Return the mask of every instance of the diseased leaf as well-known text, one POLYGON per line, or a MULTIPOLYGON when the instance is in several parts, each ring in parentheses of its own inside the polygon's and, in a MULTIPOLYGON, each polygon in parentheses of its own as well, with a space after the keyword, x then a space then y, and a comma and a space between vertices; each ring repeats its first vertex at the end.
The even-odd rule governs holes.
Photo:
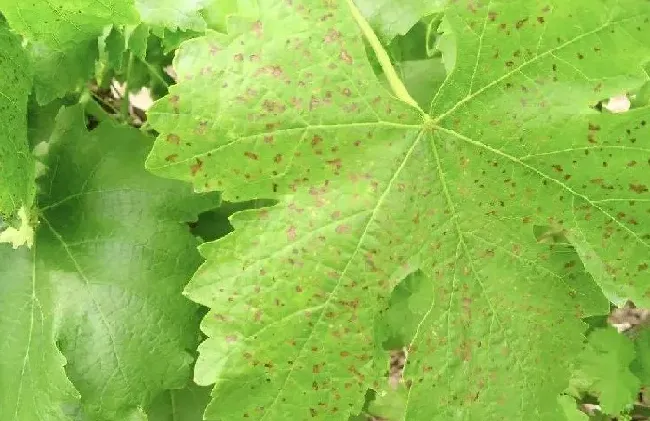
POLYGON ((647 303, 648 281, 648 129, 642 109, 620 115, 600 114, 591 107, 602 99, 640 85, 647 77, 640 64, 648 58, 649 4, 632 0, 616 2, 566 1, 452 2, 446 10, 444 30, 453 34, 455 63, 445 62, 450 72, 426 111, 420 109, 391 66, 376 37, 350 1, 297 0, 282 3, 260 0, 257 17, 231 18, 228 35, 212 34, 183 44, 175 63, 180 82, 150 113, 150 122, 161 134, 146 164, 155 173, 192 182, 197 191, 223 190, 225 200, 275 199, 278 206, 235 214, 231 219, 236 232, 199 249, 207 259, 185 291, 194 300, 211 308, 201 327, 209 338, 201 346, 194 380, 203 385, 216 383, 207 416, 264 420, 304 419, 339 420, 359 412, 363 395, 383 374, 372 359, 376 344, 372 324, 400 279, 420 271, 432 293, 410 344, 405 375, 412 383, 403 419, 466 420, 518 419, 557 420, 564 416, 556 397, 566 388, 571 367, 582 348, 583 317, 607 312, 609 306, 572 249, 536 241, 534 226, 547 226, 590 245, 586 268, 597 257, 611 277, 616 294, 647 303), (375 50, 393 91, 388 93, 377 80, 366 58, 362 33, 375 50))
POLYGON ((13 30, 26 38, 30 43, 29 47, 35 72, 35 87, 39 103, 46 103, 76 88, 87 80, 92 73, 98 55, 97 40, 105 25, 138 23, 138 15, 133 5, 133 0, 56 0, 25 2, 18 2, 14 0, 0 0, 0 10, 13 30))
POLYGON ((32 83, 31 67, 26 56, 22 50, 19 38, 11 33, 5 24, 0 24, 0 75, 0 129, 0 181, 0 220, 4 219, 13 225, 17 223, 17 212, 22 208, 30 212, 35 192, 34 172, 35 168, 34 160, 30 152, 27 136, 27 105, 32 83))
MULTIPOLYGON (((183 387, 193 358, 189 353, 196 345, 197 307, 179 294, 191 274, 201 262, 195 248, 198 243, 184 223, 218 203, 212 195, 197 196, 181 183, 165 181, 147 174, 141 166, 151 142, 136 130, 104 122, 93 132, 86 131, 82 108, 78 106, 61 112, 45 160, 47 170, 40 182, 42 194, 38 198, 41 219, 32 255, 14 256, 3 252, 1 285, 12 293, 4 305, 1 329, 8 346, 1 363, 3 388, 18 393, 1 396, 7 400, 0 411, 31 411, 35 415, 15 418, 20 421, 50 419, 43 414, 57 414, 60 400, 71 395, 56 376, 62 365, 62 357, 54 351, 54 341, 68 361, 65 372, 81 394, 83 419, 102 420, 144 419, 143 406, 164 389, 183 387), (37 395, 40 403, 35 406, 32 401, 37 395)), ((13 419, 13 412, 8 412, 2 419, 13 419)))
POLYGON ((202 213, 196 223, 193 227, 192 232, 201 238, 204 242, 213 241, 224 236, 233 231, 229 218, 236 213, 244 210, 261 208, 273 205, 274 201, 264 200, 255 200, 247 202, 240 202, 236 203, 226 202, 221 203, 218 208, 202 213))

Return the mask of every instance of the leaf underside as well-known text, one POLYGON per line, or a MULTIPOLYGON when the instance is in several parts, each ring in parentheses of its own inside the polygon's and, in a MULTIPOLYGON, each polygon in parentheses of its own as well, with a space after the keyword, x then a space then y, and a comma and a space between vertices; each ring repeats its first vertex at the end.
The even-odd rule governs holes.
POLYGON ((535 240, 534 226, 552 226, 590 246, 581 251, 587 268, 602 267, 617 294, 647 303, 650 232, 648 172, 650 149, 644 108, 621 115, 605 115, 590 107, 600 100, 640 85, 647 77, 640 65, 648 58, 649 6, 639 1, 454 2, 445 9, 446 24, 456 39, 456 62, 425 113, 395 98, 378 83, 366 58, 363 40, 348 1, 285 1, 259 0, 257 16, 230 20, 228 35, 213 34, 184 43, 174 65, 181 81, 150 113, 150 122, 161 134, 146 164, 156 174, 192 182, 197 191, 223 190, 226 200, 275 199, 278 206, 238 213, 232 219, 235 233, 199 249, 207 260, 186 290, 190 298, 212 309, 201 326, 209 338, 201 346, 194 379, 201 384, 216 384, 207 415, 219 420, 247 418, 261 420, 342 420, 360 409, 366 389, 375 386, 384 369, 373 363, 373 321, 397 282, 416 271, 425 277, 432 299, 415 312, 422 315, 411 338, 405 376, 412 382, 403 416, 404 420, 562 419, 562 407, 552 404, 567 385, 569 368, 582 345, 583 316, 607 312, 606 302, 576 256, 535 240))

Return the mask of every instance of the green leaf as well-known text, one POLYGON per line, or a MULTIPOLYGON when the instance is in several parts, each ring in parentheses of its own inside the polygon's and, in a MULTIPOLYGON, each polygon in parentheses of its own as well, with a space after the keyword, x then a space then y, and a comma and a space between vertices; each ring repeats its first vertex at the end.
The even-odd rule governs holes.
POLYGON ((634 344, 636 356, 635 359, 631 365, 631 370, 640 380, 642 385, 646 387, 650 385, 650 331, 646 328, 640 332, 638 336, 634 340, 634 344))
POLYGON ((233 231, 233 228, 228 219, 235 213, 245 210, 261 208, 273 205, 274 201, 262 200, 253 200, 255 201, 233 203, 231 202, 222 202, 218 208, 202 213, 193 228, 192 232, 201 238, 204 242, 213 241, 224 236, 233 231))
MULTIPOLYGON (((83 412, 88 419, 142 419, 140 408, 162 390, 182 386, 187 378, 193 358, 188 352, 196 345, 197 308, 180 294, 191 273, 198 267, 200 260, 195 248, 198 243, 183 221, 194 220, 198 213, 219 203, 213 195, 195 196, 184 184, 162 180, 146 173, 142 167, 145 155, 151 144, 148 138, 134 129, 103 123, 91 133, 86 130, 81 106, 61 112, 44 161, 49 169, 41 179, 42 194, 38 198, 41 223, 37 231, 32 255, 11 255, 3 250, 1 286, 12 292, 3 308, 2 332, 8 346, 2 361, 3 384, 16 393, 2 396, 7 400, 0 410, 33 411, 34 415, 19 420, 43 419, 36 414, 56 414, 65 390, 55 374, 62 364, 60 355, 54 353, 54 341, 68 361, 65 371, 82 396, 83 412), (33 408, 33 396, 40 396, 44 405, 33 408)), ((9 413, 1 419, 13 419, 13 412, 9 413)))
POLYGON ((386 387, 376 393, 375 399, 371 401, 368 407, 368 413, 373 416, 388 420, 397 420, 401 419, 408 400, 408 390, 404 384, 400 382, 396 389, 386 387))
POLYGON ((0 338, 0 351, 3 357, 0 363, 0 382, 2 389, 0 396, 0 420, 38 421, 42 420, 63 421, 70 420, 64 410, 65 406, 72 407, 78 403, 79 395, 66 376, 63 367, 65 359, 55 346, 55 336, 56 302, 55 293, 46 279, 35 276, 34 267, 36 248, 29 249, 23 248, 15 251, 6 245, 0 245, 0 309, 0 338))
POLYGON ((227 31, 227 21, 229 16, 234 14, 238 11, 237 0, 221 0, 217 1, 213 1, 206 5, 202 12, 202 14, 209 28, 219 32, 226 33, 227 31))
POLYGON ((75 89, 85 82, 92 73, 98 54, 97 46, 98 38, 106 25, 138 23, 138 15, 132 4, 133 0, 105 0, 100 2, 93 0, 56 0, 29 2, 17 2, 13 0, 0 0, 0 10, 13 30, 23 36, 30 44, 29 48, 35 70, 35 87, 39 103, 46 103, 75 89))
POLYGON ((405 374, 413 382, 403 420, 561 419, 563 411, 556 398, 567 386, 570 369, 582 347, 583 317, 607 312, 607 303, 573 251, 562 253, 562 246, 537 242, 533 226, 548 226, 583 238, 610 272, 617 293, 648 303, 648 206, 647 169, 649 128, 641 109, 621 115, 600 114, 592 108, 599 100, 641 84, 647 77, 640 64, 648 58, 649 6, 641 2, 557 1, 542 5, 528 1, 452 3, 444 16, 455 37, 456 60, 426 113, 417 107, 362 17, 348 2, 298 0, 288 3, 263 0, 252 18, 230 20, 229 35, 214 34, 184 43, 175 61, 180 82, 150 113, 150 122, 161 134, 146 164, 156 174, 192 182, 197 191, 224 190, 224 200, 275 199, 277 207, 238 213, 231 220, 236 232, 199 249, 207 260, 187 288, 188 297, 213 309, 201 325, 208 338, 201 346, 194 379, 201 385, 216 383, 208 415, 271 420, 294 418, 337 420, 358 412, 363 394, 382 374, 371 358, 376 342, 372 324, 396 285, 409 274, 421 271, 432 294, 412 341, 405 374), (388 92, 376 79, 366 57, 362 34, 376 51, 393 92, 388 92))
POLYGON ((369 22, 378 32, 380 36, 385 42, 389 42, 396 36, 405 34, 424 16, 443 11, 447 0, 414 0, 406 1, 384 0, 354 0, 354 2, 364 16, 369 22))
POLYGON ((446 76, 444 65, 440 58, 433 58, 431 59, 406 61, 399 63, 396 67, 406 87, 420 107, 426 108, 433 98, 437 90, 442 84, 446 76))
POLYGON ((586 348, 580 357, 574 377, 573 382, 577 388, 594 394, 599 398, 599 402, 603 412, 612 415, 617 415, 634 403, 640 389, 640 381, 630 370, 630 365, 635 357, 635 350, 632 341, 625 336, 618 333, 615 329, 610 327, 603 329, 596 329, 590 334, 588 343, 586 348))
POLYGON ((206 387, 201 387, 194 384, 190 384, 184 388, 176 390, 168 390, 160 394, 152 401, 147 410, 148 421, 204 421, 203 414, 210 399, 210 388, 206 387))
POLYGON ((226 32, 227 17, 237 11, 237 0, 188 0, 181 2, 170 0, 136 0, 136 6, 144 22, 158 29, 165 28, 173 32, 205 32, 208 28, 221 32, 226 32))
POLYGON ((395 287, 388 303, 388 307, 378 321, 378 338, 383 338, 383 345, 385 349, 399 349, 408 345, 416 332, 419 321, 426 315, 427 309, 433 298, 433 292, 428 284, 428 279, 420 270, 410 274, 395 287))
POLYGON ((168 0, 135 0, 136 7, 143 21, 151 26, 167 28, 174 30, 178 29, 183 30, 204 31, 207 27, 205 22, 200 13, 200 12, 207 0, 186 0, 182 1, 168 0))
POLYGON ((564 412, 565 418, 568 421, 589 421, 589 416, 582 412, 577 408, 576 401, 570 396, 566 395, 562 395, 558 397, 558 401, 562 408, 564 412))
POLYGON ((0 171, 2 175, 0 185, 0 220, 4 219, 13 225, 16 221, 18 210, 23 208, 30 212, 35 192, 34 176, 35 164, 29 148, 27 136, 27 110, 28 96, 31 91, 31 69, 27 58, 21 48, 20 39, 11 33, 5 25, 0 25, 0 72, 3 76, 0 80, 0 130, 3 134, 0 140, 0 171))

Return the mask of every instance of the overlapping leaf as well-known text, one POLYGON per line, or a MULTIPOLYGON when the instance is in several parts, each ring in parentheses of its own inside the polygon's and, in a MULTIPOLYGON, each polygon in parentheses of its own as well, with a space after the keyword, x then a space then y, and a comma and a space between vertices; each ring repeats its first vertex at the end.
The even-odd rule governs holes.
POLYGON ((79 413, 92 420, 143 419, 145 405, 162 390, 182 386, 186 380, 192 358, 189 353, 196 345, 197 308, 180 294, 188 278, 198 265, 197 241, 182 222, 195 219, 198 212, 214 206, 214 196, 193 196, 187 186, 153 177, 142 170, 143 159, 151 143, 136 130, 105 123, 92 132, 85 131, 82 109, 75 107, 60 114, 46 159, 47 171, 40 183, 42 192, 39 198, 41 220, 32 253, 25 251, 15 255, 2 248, 2 311, 0 329, 3 338, 0 368, 1 393, 0 418, 10 420, 64 420, 63 409, 69 414, 79 413), (63 372, 63 358, 55 348, 55 343, 67 360, 66 373, 81 395, 81 407, 75 404, 75 394, 63 372))
POLYGON ((35 190, 34 181, 34 162, 29 149, 27 137, 27 102, 32 82, 31 69, 26 56, 22 50, 19 38, 10 33, 6 25, 0 25, 0 72, 3 76, 0 80, 0 131, 2 135, 0 142, 0 217, 12 222, 20 208, 30 211, 35 190))
POLYGON ((457 50, 448 76, 426 112, 420 111, 391 70, 385 68, 397 98, 384 90, 374 77, 366 59, 361 33, 377 48, 377 40, 350 1, 297 1, 282 3, 260 0, 258 16, 232 21, 228 36, 214 35, 186 43, 175 63, 181 82, 151 113, 151 121, 161 134, 147 165, 156 173, 193 182, 197 191, 223 190, 229 199, 272 198, 280 203, 273 208, 239 213, 232 218, 235 233, 200 249, 207 260, 187 289, 189 297, 213 309, 202 324, 209 338, 201 347, 195 375, 200 384, 217 383, 207 415, 227 419, 343 419, 359 410, 364 392, 381 373, 373 367, 373 319, 398 281, 418 270, 430 285, 432 300, 413 314, 423 313, 410 344, 406 376, 412 381, 403 418, 407 420, 562 419, 562 408, 554 403, 568 381, 568 368, 582 346, 582 316, 606 311, 605 301, 574 254, 558 252, 557 247, 535 242, 534 226, 551 226, 590 247, 581 251, 589 270, 600 264, 618 293, 643 300, 648 290, 648 140, 644 109, 621 116, 605 116, 590 108, 601 99, 636 86, 647 78, 640 65, 648 56, 649 6, 639 1, 512 2, 454 1, 445 12, 445 30, 453 32, 457 50))

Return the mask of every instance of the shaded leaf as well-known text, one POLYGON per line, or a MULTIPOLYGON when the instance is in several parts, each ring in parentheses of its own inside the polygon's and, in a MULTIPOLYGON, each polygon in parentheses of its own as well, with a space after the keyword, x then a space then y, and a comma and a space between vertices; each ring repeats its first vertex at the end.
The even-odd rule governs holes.
POLYGON ((148 421, 204 421, 203 414, 210 399, 210 388, 206 387, 201 387, 194 384, 191 384, 182 389, 165 391, 159 395, 152 401, 147 410, 148 421))
POLYGON ((195 219, 198 213, 214 206, 214 195, 196 196, 183 184, 165 181, 147 174, 141 167, 151 141, 136 130, 104 123, 92 132, 87 132, 81 106, 62 111, 44 161, 48 168, 40 181, 42 193, 38 199, 41 223, 36 235, 33 254, 17 259, 5 252, 2 266, 7 274, 1 283, 7 289, 19 291, 11 295, 12 301, 2 307, 7 316, 0 326, 4 337, 22 341, 10 344, 2 363, 3 381, 39 386, 38 390, 21 389, 7 382, 7 390, 19 390, 3 408, 13 409, 20 402, 31 410, 54 414, 65 390, 55 375, 62 365, 60 356, 49 351, 56 343, 68 362, 65 370, 82 397, 82 419, 142 419, 144 415, 139 408, 163 390, 183 386, 193 359, 189 352, 196 345, 197 307, 180 295, 189 276, 201 262, 195 247, 198 243, 183 222, 195 219), (31 409, 30 396, 39 395, 47 407, 31 409), (40 386, 52 382, 52 389, 40 386))

